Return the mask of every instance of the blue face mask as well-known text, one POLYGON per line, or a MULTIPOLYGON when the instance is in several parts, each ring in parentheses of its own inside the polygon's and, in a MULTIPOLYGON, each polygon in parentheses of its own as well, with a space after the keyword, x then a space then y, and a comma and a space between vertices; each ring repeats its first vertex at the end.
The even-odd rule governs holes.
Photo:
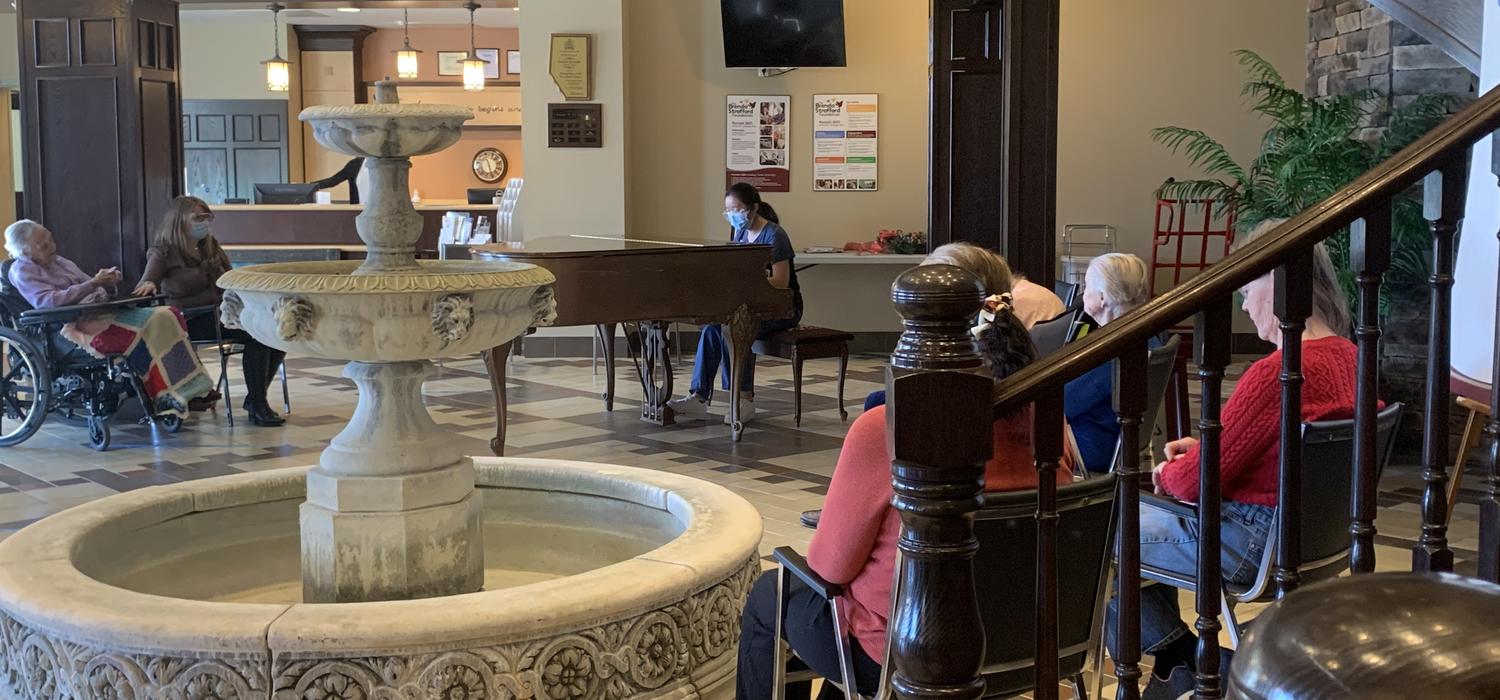
POLYGON ((211 234, 211 227, 209 223, 205 222, 194 222, 191 226, 189 233, 193 240, 197 241, 201 241, 211 234))
POLYGON ((750 223, 751 218, 748 212, 740 210, 724 211, 724 216, 727 222, 733 227, 736 232, 741 232, 747 229, 750 223))

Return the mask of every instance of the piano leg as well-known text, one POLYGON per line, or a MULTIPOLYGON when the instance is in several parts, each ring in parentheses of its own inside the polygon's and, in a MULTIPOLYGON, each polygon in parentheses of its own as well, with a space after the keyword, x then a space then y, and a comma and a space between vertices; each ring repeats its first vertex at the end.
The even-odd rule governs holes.
POLYGON ((507 426, 507 400, 506 377, 508 358, 512 350, 514 340, 495 347, 483 354, 485 363, 489 374, 496 405, 496 434, 490 443, 490 449, 495 456, 503 456, 507 426))
POLYGON ((643 420, 659 425, 666 426, 675 424, 675 414, 667 404, 672 397, 673 385, 673 375, 668 338, 668 323, 657 321, 639 323, 641 348, 641 362, 639 366, 644 397, 641 409, 641 416, 643 420))
POLYGON ((614 342, 617 323, 597 324, 595 331, 603 349, 603 357, 605 364, 605 379, 606 385, 603 395, 606 411, 612 411, 615 394, 615 349, 614 342))
POLYGON ((741 376, 751 351, 759 324, 752 317, 747 306, 740 305, 725 324, 731 349, 731 361, 729 369, 731 386, 730 397, 730 411, 733 442, 741 440, 743 425, 740 416, 741 376))

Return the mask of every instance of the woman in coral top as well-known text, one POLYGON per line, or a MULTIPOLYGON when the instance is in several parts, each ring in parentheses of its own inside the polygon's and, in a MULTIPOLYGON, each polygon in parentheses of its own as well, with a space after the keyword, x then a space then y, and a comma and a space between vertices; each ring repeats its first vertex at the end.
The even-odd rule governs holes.
MULTIPOLYGON (((1255 579, 1278 501, 1281 333, 1273 305, 1275 286, 1270 273, 1243 287, 1243 307, 1255 324, 1259 337, 1276 345, 1277 351, 1251 365, 1240 378, 1224 408, 1220 458, 1222 503, 1221 534, 1221 565, 1225 583, 1248 584, 1255 579)), ((1314 250, 1313 311, 1302 337, 1302 421, 1349 419, 1355 410, 1356 347, 1345 335, 1351 326, 1347 302, 1326 249, 1320 243, 1314 250)), ((1197 638, 1181 620, 1177 589, 1159 584, 1142 590, 1142 651, 1154 656, 1153 675, 1142 697, 1175 697, 1192 690, 1197 638)), ((1140 517, 1141 563, 1191 576, 1196 572, 1198 523, 1157 508, 1142 507, 1140 517)), ((1199 444, 1189 436, 1165 445, 1166 460, 1155 467, 1151 476, 1159 494, 1184 501, 1197 502, 1199 485, 1199 444)), ((1241 246, 1281 224, 1284 220, 1266 221, 1238 242, 1241 246)), ((1109 634, 1113 636, 1115 604, 1111 602, 1109 634)), ((1111 639, 1111 654, 1118 650, 1111 639)))
MULTIPOLYGON (((809 564, 821 577, 846 589, 840 608, 847 625, 859 692, 874 694, 880 676, 900 526, 899 514, 891 505, 891 456, 887 448, 885 406, 879 406, 858 417, 846 436, 808 556, 809 564)), ((776 600, 776 572, 766 572, 754 583, 742 620, 736 697, 742 700, 771 698, 776 600)), ((800 658, 821 676, 838 681, 841 677, 836 651, 832 617, 823 600, 793 576, 783 612, 783 635, 800 658)), ((1036 477, 1031 448, 1031 410, 1029 406, 995 422, 993 456, 985 465, 985 491, 1035 489, 1036 477)), ((978 332, 982 355, 998 381, 1034 361, 1037 352, 1023 323, 1016 317, 1005 293, 990 324, 978 332)), ((1072 481, 1072 459, 1066 455, 1056 477, 1059 484, 1072 481)), ((808 687, 788 688, 788 698, 808 697, 808 687)))

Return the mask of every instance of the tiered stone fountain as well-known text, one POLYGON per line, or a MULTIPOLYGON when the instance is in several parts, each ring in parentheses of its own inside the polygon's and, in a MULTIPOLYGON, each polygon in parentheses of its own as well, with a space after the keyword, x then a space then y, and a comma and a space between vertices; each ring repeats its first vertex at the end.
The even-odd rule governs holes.
POLYGON ((360 392, 355 415, 322 453, 318 465, 149 488, 95 501, 31 525, 0 544, 0 698, 306 699, 730 697, 739 611, 756 571, 761 520, 748 503, 716 485, 653 471, 578 462, 466 457, 423 406, 421 389, 432 359, 482 352, 552 319, 551 274, 533 266, 498 262, 416 261, 414 247, 422 223, 406 196, 409 158, 451 146, 470 111, 454 107, 398 104, 394 85, 380 84, 375 104, 307 109, 301 116, 325 147, 366 158, 374 190, 356 225, 370 252, 365 262, 284 263, 246 268, 224 275, 224 318, 268 344, 300 354, 341 359, 360 392))

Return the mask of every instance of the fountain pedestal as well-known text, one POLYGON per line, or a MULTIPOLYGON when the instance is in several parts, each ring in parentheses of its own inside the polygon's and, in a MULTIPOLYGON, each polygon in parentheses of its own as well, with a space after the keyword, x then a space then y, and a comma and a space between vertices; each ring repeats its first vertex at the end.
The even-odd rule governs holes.
POLYGON ((471 461, 460 453, 454 435, 436 424, 422 403, 422 383, 433 369, 427 361, 385 363, 350 362, 342 374, 356 383, 360 395, 353 418, 322 453, 319 466, 309 472, 307 501, 301 507, 303 598, 306 602, 372 601, 420 598, 476 592, 483 584, 482 508, 471 461))

